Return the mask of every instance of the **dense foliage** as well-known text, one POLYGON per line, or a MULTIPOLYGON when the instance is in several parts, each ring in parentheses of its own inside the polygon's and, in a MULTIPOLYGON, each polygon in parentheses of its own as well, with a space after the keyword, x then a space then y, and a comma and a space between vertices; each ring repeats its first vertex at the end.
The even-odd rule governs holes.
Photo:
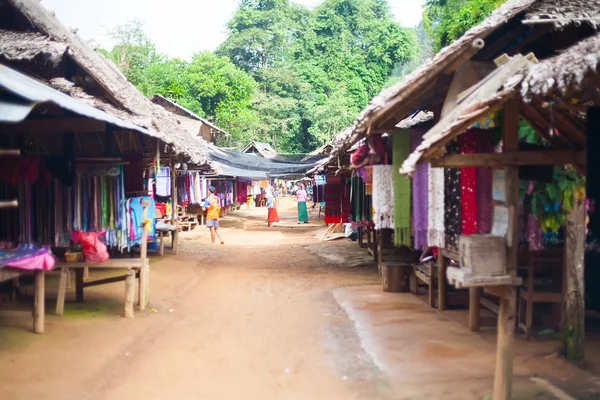
POLYGON ((288 0, 241 0, 239 7, 228 25, 228 37, 215 53, 204 52, 196 54, 189 62, 165 57, 159 54, 143 32, 141 24, 134 22, 116 28, 113 33, 119 44, 106 54, 145 95, 161 94, 214 121, 232 134, 234 145, 243 145, 250 139, 269 142, 281 152, 307 152, 327 142, 352 122, 370 99, 378 93, 392 75, 405 72, 405 67, 419 55, 415 30, 402 27, 393 20, 386 0, 326 0, 318 7, 311 11, 288 0))
POLYGON ((483 21, 487 17, 506 0, 426 0, 425 9, 423 16, 423 24, 428 34, 432 39, 435 51, 439 50, 464 34, 467 30, 483 21))

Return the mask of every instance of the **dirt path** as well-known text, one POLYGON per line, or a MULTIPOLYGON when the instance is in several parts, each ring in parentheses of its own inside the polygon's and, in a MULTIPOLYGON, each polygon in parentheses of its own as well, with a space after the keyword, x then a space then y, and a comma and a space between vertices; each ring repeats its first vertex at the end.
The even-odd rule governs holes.
POLYGON ((349 285, 377 283, 375 270, 358 265, 341 268, 317 255, 315 233, 323 228, 315 224, 296 226, 292 210, 282 211, 283 221, 278 228, 269 229, 264 226, 260 210, 231 215, 223 224, 224 246, 211 246, 206 236, 199 238, 195 232, 183 243, 181 256, 167 258, 152 264, 152 305, 155 311, 139 315, 133 320, 118 319, 120 291, 114 284, 92 293, 88 306, 92 310, 100 303, 107 302, 111 305, 106 312, 90 318, 66 317, 61 319, 49 316, 46 335, 28 335, 18 324, 12 328, 0 328, 0 375, 0 392, 12 399, 293 399, 390 399, 391 391, 386 381, 360 346, 353 324, 337 305, 331 294, 332 289, 349 285))

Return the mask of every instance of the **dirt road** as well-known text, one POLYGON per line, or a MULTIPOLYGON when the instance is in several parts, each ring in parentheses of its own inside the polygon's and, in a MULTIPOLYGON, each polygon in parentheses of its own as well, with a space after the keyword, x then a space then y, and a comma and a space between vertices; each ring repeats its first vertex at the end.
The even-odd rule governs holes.
POLYGON ((232 215, 224 221, 222 235, 227 245, 210 245, 207 236, 199 238, 194 234, 183 243, 180 257, 168 257, 152 264, 152 310, 129 321, 117 317, 121 297, 120 288, 110 285, 92 292, 85 315, 73 314, 64 318, 48 317, 47 334, 39 336, 28 334, 18 321, 12 328, 0 328, 0 392, 12 399, 369 399, 390 399, 391 391, 385 379, 361 348, 352 323, 337 305, 330 291, 341 286, 377 283, 375 269, 359 265, 343 267, 316 254, 324 246, 316 244, 315 233, 323 228, 318 224, 295 226, 293 210, 281 210, 283 220, 279 227, 267 229, 258 211, 232 215), (106 310, 98 304, 108 304, 106 310))

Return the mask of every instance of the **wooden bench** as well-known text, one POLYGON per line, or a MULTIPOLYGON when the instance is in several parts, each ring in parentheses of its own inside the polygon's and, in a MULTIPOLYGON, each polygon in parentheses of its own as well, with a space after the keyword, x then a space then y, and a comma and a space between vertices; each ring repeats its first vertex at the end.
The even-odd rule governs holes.
MULTIPOLYGON (((67 285, 70 270, 75 270, 76 286, 76 302, 84 302, 84 288, 125 281, 125 287, 124 316, 127 318, 134 318, 135 282, 136 277, 139 278, 138 302, 140 311, 144 310, 148 304, 149 300, 149 287, 150 267, 147 255, 147 240, 141 240, 140 251, 140 258, 135 259, 131 258, 114 259, 110 259, 104 262, 95 263, 83 262, 58 262, 56 267, 61 269, 56 309, 56 315, 63 315, 67 285), (127 270, 127 274, 123 275, 92 281, 84 281, 84 275, 89 269, 110 270, 127 270)), ((140 226, 144 233, 149 220, 146 219, 147 208, 151 203, 148 201, 143 201, 143 222, 140 226)))
MULTIPOLYGON (((430 307, 434 308, 436 305, 435 295, 438 291, 437 286, 438 282, 437 265, 432 262, 426 263, 415 263, 411 264, 413 268, 410 277, 410 289, 413 294, 418 295, 418 291, 420 283, 424 283, 427 287, 428 291, 428 303, 430 307)), ((439 307, 439 299, 437 303, 439 307)))

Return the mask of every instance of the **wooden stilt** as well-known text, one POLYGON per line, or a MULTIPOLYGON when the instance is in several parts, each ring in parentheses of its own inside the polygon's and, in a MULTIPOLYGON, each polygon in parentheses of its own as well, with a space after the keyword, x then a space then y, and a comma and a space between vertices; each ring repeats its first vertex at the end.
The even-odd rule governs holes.
POLYGON ((478 287, 469 288, 469 329, 474 332, 478 332, 480 329, 480 307, 481 289, 478 287))
POLYGON ((440 254, 438 257, 437 265, 438 269, 438 309, 442 311, 446 309, 447 305, 447 293, 446 270, 446 260, 444 256, 440 254))
POLYGON ((149 277, 148 271, 149 267, 149 263, 147 257, 147 244, 146 233, 147 215, 148 207, 151 203, 148 201, 144 201, 142 205, 143 207, 143 218, 142 216, 143 224, 143 235, 141 243, 141 252, 140 257, 142 260, 142 266, 140 271, 139 286, 139 303, 140 311, 144 311, 148 303, 149 293, 148 281, 149 277))
POLYGON ((45 272, 42 270, 35 272, 35 288, 34 299, 33 322, 33 329, 34 333, 44 333, 45 317, 45 272))
POLYGON ((58 317, 64 315, 64 309, 66 292, 68 277, 68 268, 62 268, 60 273, 59 284, 57 299, 56 309, 55 313, 58 317))
MULTIPOLYGON (((498 330, 496 363, 493 398, 495 400, 506 400, 511 399, 513 370, 514 344, 514 338, 516 315, 516 287, 508 286, 500 300, 500 307, 498 319, 498 330)), ((519 178, 518 167, 505 167, 506 203, 508 210, 508 226, 506 238, 507 250, 506 263, 506 272, 516 279, 517 265, 518 237, 518 190, 519 178)), ((503 116, 504 151, 519 151, 518 135, 520 112, 520 100, 511 98, 505 105, 503 116)))
POLYGON ((125 282, 125 297, 124 318, 134 318, 134 313, 135 291, 135 273, 133 270, 129 270, 126 277, 125 282))
POLYGON ((568 213, 566 222, 565 255, 565 308, 563 328, 563 352, 568 360, 582 360, 584 355, 585 312, 584 293, 584 257, 585 235, 585 208, 583 204, 578 204, 575 199, 575 207, 568 213))

